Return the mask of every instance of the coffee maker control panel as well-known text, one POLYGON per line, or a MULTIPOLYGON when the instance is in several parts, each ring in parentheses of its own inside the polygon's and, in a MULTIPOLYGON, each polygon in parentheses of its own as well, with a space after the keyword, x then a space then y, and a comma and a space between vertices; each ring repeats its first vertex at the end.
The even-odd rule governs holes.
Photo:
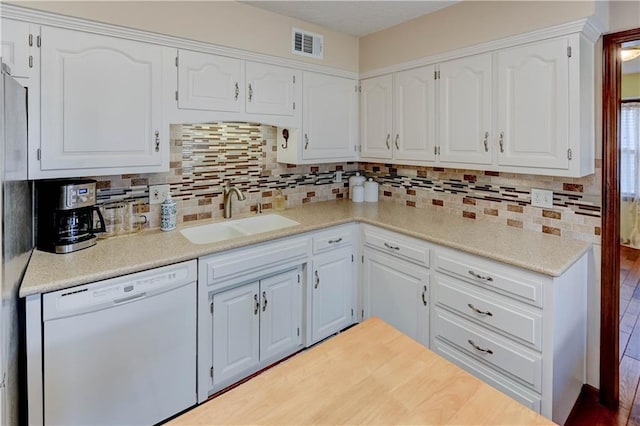
POLYGON ((92 206, 96 203, 95 182, 86 183, 66 185, 61 187, 61 201, 60 210, 66 210, 92 206))

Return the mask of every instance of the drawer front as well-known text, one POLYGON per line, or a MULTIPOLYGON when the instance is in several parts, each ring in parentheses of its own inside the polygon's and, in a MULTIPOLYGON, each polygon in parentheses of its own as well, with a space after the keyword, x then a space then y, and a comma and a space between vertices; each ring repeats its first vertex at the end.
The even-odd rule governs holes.
POLYGON ((508 373, 513 377, 536 391, 541 393, 542 375, 542 361, 541 356, 530 352, 484 330, 459 317, 445 312, 436 307, 434 317, 433 332, 436 338, 442 339, 456 346, 469 355, 500 371, 508 373))
POLYGON ((435 303, 452 310, 493 330, 505 334, 510 338, 531 346, 537 350, 541 350, 542 342, 542 318, 541 313, 536 313, 520 309, 512 304, 502 302, 499 296, 487 291, 480 293, 466 288, 464 283, 456 283, 453 278, 437 273, 435 283, 432 289, 432 297, 435 303))
POLYGON ((429 267, 430 263, 429 257, 430 255, 430 249, 426 244, 414 239, 397 234, 386 230, 382 230, 367 226, 364 231, 364 243, 368 246, 398 257, 424 266, 429 267))
POLYGON ((432 345, 432 350, 465 370, 476 377, 510 397, 538 413, 541 413, 541 396, 525 388, 484 365, 456 348, 437 338, 432 345))
POLYGON ((313 235, 313 253, 316 254, 330 250, 350 245, 353 243, 353 228, 349 226, 350 227, 340 227, 318 232, 313 235))
POLYGON ((435 261, 437 270, 457 277, 486 289, 494 291, 541 308, 543 300, 543 283, 550 280, 550 278, 496 262, 455 251, 445 250, 438 250, 435 254, 435 261))

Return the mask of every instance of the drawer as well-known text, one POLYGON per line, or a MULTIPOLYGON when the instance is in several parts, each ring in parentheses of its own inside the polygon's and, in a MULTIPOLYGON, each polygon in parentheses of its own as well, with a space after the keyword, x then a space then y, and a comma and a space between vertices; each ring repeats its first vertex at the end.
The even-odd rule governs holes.
POLYGON ((432 288, 432 298, 436 304, 454 311, 495 331, 504 334, 510 338, 532 347, 540 351, 542 346, 542 315, 533 311, 524 309, 515 305, 516 302, 510 303, 500 296, 488 291, 474 291, 471 284, 456 282, 454 278, 438 273, 432 288))
POLYGON ((536 412, 541 414, 541 409, 542 403, 540 395, 525 388, 471 357, 454 347, 439 339, 435 339, 432 345, 432 350, 486 383, 536 412))
POLYGON ((375 248, 384 252, 398 257, 424 266, 429 267, 430 263, 429 257, 430 255, 430 249, 428 245, 421 241, 392 232, 369 226, 365 226, 364 231, 364 245, 375 248))
POLYGON ((345 227, 339 227, 333 228, 315 233, 312 238, 313 252, 315 254, 321 253, 333 249, 351 245, 353 242, 353 229, 351 226, 345 227))
POLYGON ((515 379, 530 387, 537 392, 541 392, 542 384, 542 360, 541 356, 478 327, 460 317, 446 312, 436 307, 433 318, 432 331, 435 337, 449 342, 474 358, 499 371, 506 373, 515 379))
POLYGON ((540 307, 543 301, 543 283, 550 281, 548 277, 498 262, 463 253, 458 251, 439 249, 434 255, 435 266, 438 271, 463 279, 482 288, 497 292, 518 300, 540 307))

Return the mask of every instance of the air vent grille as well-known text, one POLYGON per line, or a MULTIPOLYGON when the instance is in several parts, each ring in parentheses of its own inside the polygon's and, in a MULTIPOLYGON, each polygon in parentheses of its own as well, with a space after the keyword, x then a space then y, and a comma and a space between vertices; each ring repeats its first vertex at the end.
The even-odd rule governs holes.
POLYGON ((322 59, 323 57, 323 35, 301 30, 302 29, 292 28, 292 52, 296 54, 322 59))

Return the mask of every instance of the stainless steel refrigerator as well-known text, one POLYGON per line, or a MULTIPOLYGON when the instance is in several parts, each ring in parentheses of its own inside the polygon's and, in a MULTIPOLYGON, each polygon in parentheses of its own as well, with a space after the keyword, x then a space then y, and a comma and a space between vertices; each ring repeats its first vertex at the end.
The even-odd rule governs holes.
POLYGON ((18 312, 18 290, 33 249, 33 209, 32 186, 27 174, 27 100, 25 88, 10 76, 8 68, 2 63, 0 86, 0 180, 2 187, 0 202, 2 209, 2 222, 0 226, 2 265, 0 280, 1 305, 0 310, 0 425, 17 425, 19 413, 19 391, 20 375, 19 360, 20 332, 18 312))

